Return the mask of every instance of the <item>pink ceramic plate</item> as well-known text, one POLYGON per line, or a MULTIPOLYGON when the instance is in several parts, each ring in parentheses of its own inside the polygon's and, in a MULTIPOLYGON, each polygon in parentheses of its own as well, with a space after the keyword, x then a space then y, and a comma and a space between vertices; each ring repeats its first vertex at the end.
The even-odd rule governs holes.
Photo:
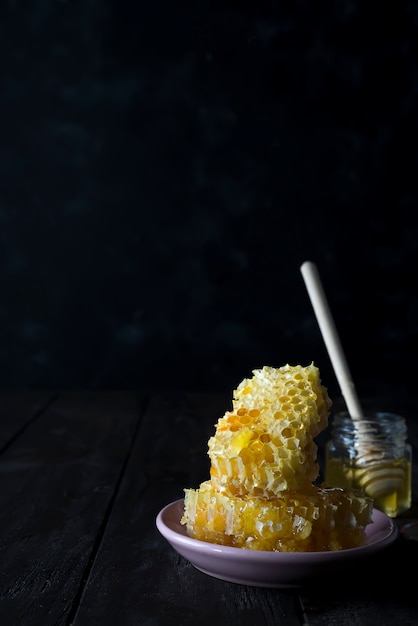
POLYGON ((156 524, 159 531, 177 552, 188 560, 199 570, 211 576, 231 582, 254 586, 287 588, 300 587, 331 573, 333 574, 346 567, 350 562, 379 551, 393 542, 398 534, 397 527, 389 517, 375 509, 373 513, 373 523, 366 528, 367 540, 365 545, 357 548, 336 551, 288 553, 250 550, 219 545, 193 539, 187 536, 186 529, 180 522, 183 512, 184 500, 180 499, 164 507, 159 513, 156 519, 156 524))

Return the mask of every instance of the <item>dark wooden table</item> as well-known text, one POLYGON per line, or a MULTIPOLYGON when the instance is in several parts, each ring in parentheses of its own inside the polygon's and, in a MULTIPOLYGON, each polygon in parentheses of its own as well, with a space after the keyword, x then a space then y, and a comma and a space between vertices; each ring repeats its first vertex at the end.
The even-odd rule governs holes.
MULTIPOLYGON (((296 590, 268 589, 223 582, 200 572, 178 555, 157 531, 154 518, 163 506, 183 495, 183 487, 196 487, 208 477, 207 441, 218 418, 230 407, 230 396, 219 394, 196 394, 113 392, 4 392, 0 394, 0 623, 4 626, 73 624, 77 626, 200 626, 359 625, 418 625, 418 590, 415 573, 418 560, 418 543, 399 537, 393 545, 362 563, 360 570, 349 568, 342 578, 317 581, 314 587, 296 590)), ((404 398, 396 408, 406 416, 414 453, 413 486, 418 485, 418 403, 404 398)), ((399 527, 418 517, 416 491, 412 511, 395 521, 399 527)))

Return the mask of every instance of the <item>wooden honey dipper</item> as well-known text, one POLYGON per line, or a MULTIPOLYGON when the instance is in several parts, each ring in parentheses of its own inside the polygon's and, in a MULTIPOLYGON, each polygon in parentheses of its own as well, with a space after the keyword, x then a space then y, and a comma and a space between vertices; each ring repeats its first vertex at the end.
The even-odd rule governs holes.
POLYGON ((356 458, 356 464, 364 469, 359 479, 359 483, 370 497, 374 498, 400 490, 406 478, 404 469, 401 467, 395 468, 382 458, 383 451, 376 442, 370 443, 370 434, 368 422, 364 418, 363 413, 340 340, 335 325, 319 275, 316 265, 309 261, 305 261, 300 268, 320 329, 344 399, 350 416, 355 422, 358 436, 358 454, 356 458))

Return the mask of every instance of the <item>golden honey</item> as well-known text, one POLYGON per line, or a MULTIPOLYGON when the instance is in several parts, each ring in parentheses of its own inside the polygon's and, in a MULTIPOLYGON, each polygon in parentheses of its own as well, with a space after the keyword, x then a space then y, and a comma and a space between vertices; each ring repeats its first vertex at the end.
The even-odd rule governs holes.
POLYGON ((386 412, 377 412, 366 416, 360 422, 352 420, 347 413, 340 413, 335 416, 333 421, 330 440, 326 445, 325 470, 325 480, 327 484, 338 487, 360 489, 373 499, 374 506, 392 518, 408 510, 411 506, 411 483, 412 449, 406 440, 407 432, 405 420, 402 416, 386 412))

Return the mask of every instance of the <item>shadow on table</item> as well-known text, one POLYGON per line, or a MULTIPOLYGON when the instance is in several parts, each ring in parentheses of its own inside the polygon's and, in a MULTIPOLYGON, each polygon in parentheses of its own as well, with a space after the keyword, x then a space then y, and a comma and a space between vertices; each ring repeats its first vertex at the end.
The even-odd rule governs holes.
MULTIPOLYGON (((321 604, 321 597, 328 603, 330 597, 336 602, 347 600, 378 602, 383 608, 394 604, 418 608, 418 594, 416 580, 416 566, 418 562, 418 540, 405 539, 401 530, 394 543, 384 548, 379 552, 350 563, 337 572, 332 572, 329 577, 323 577, 316 583, 302 590, 302 596, 312 604, 321 604)), ((399 529, 408 523, 418 521, 418 515, 413 518, 398 519, 396 522, 399 529)), ((413 511, 409 511, 409 515, 415 510, 416 504, 413 511)))

